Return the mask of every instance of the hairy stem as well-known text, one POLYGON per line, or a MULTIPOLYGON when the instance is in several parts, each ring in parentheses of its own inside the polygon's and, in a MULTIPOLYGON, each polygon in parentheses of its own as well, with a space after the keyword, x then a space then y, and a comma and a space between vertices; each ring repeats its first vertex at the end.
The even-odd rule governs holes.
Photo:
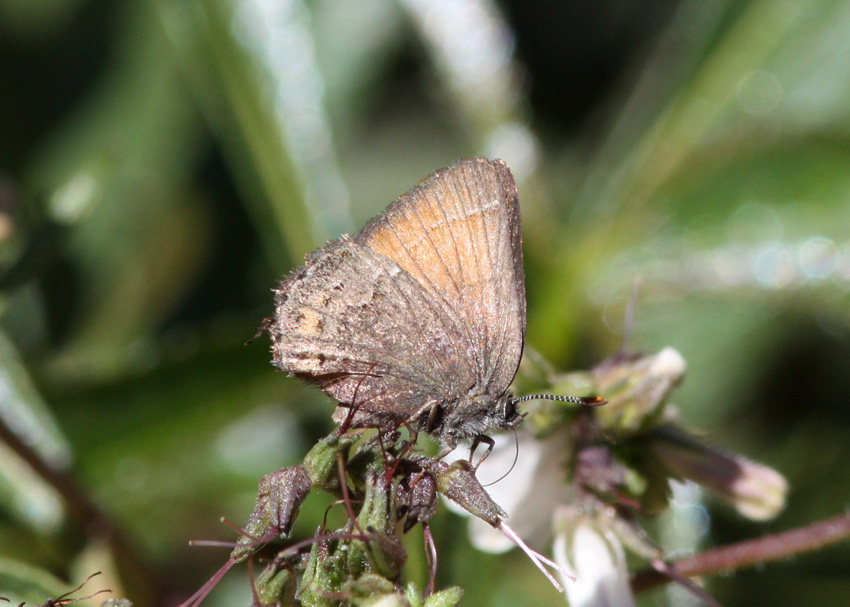
MULTIPOLYGON (((674 561, 670 564, 683 576, 708 575, 745 568, 761 563, 784 559, 804 553, 821 549, 850 539, 850 513, 845 513, 803 527, 776 534, 745 541, 714 549, 674 561)), ((669 577, 653 569, 648 569, 636 573, 632 579, 632 587, 635 594, 670 582, 669 577)))

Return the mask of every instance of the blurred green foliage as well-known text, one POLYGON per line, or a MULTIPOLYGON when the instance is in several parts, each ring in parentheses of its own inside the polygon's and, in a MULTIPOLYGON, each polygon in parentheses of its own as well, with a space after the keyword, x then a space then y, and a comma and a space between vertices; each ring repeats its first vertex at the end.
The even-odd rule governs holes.
MULTIPOLYGON (((365 221, 431 171, 465 155, 503 156, 517 173, 523 216, 529 307, 528 342, 560 368, 588 366, 620 347, 625 304, 636 276, 643 277, 630 346, 649 352, 670 345, 682 351, 691 371, 676 400, 690 424, 709 432, 714 442, 769 464, 786 474, 792 488, 787 512, 770 525, 756 525, 710 503, 711 525, 699 546, 721 544, 813 521, 846 508, 850 430, 850 13, 845 2, 821 1, 528 3, 299 0, 0 0, 0 416, 53 469, 67 472, 126 534, 129 550, 121 552, 71 513, 56 492, 9 450, 0 445, 0 596, 36 604, 66 591, 52 576, 75 582, 103 569, 80 595, 106 586, 142 605, 179 603, 224 561, 227 552, 186 546, 189 539, 231 538, 219 517, 244 522, 261 475, 296 462, 330 427, 331 405, 322 396, 272 371, 264 340, 242 347, 272 310, 270 287, 311 249, 365 221)), ((464 521, 442 512, 432 524, 440 553, 438 587, 462 585, 467 605, 557 605, 560 599, 517 553, 499 557, 477 553, 464 541, 464 521)), ((846 546, 710 581, 708 587, 725 606, 825 604, 850 593, 850 552, 846 546)), ((209 605, 246 602, 247 576, 231 573, 209 605)), ((418 529, 410 537, 408 576, 423 587, 426 571, 418 529)), ((322 503, 302 512, 295 535, 309 537, 325 515, 322 503)), ((645 604, 665 604, 667 594, 655 591, 645 604)))

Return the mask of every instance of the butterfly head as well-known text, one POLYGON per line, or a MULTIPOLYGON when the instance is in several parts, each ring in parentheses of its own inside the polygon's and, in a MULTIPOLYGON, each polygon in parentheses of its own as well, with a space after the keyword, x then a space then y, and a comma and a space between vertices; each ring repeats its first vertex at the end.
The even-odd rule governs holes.
POLYGON ((508 392, 496 397, 487 394, 467 396, 451 406, 442 407, 429 416, 427 430, 450 446, 456 445, 458 441, 477 437, 493 431, 511 429, 520 424, 524 416, 518 412, 515 397, 508 392))

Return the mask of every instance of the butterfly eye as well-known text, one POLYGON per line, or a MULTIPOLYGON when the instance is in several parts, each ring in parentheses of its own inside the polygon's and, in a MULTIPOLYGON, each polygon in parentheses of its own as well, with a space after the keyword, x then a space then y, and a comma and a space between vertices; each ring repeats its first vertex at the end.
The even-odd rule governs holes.
POLYGON ((515 400, 511 399, 505 401, 504 410, 504 419, 507 421, 511 421, 517 417, 518 413, 515 400))

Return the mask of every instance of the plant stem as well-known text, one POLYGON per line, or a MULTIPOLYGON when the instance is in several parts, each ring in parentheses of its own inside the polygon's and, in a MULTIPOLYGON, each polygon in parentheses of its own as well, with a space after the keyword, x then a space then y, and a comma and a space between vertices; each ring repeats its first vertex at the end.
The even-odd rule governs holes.
POLYGON ((129 566, 152 600, 152 604, 159 604, 163 595, 154 577, 138 557, 138 550, 131 546, 124 535, 111 520, 80 488, 69 475, 50 466, 6 425, 5 421, 0 418, 0 440, 7 445, 59 494, 71 514, 88 534, 94 534, 104 537, 109 543, 114 553, 125 565, 129 566))
MULTIPOLYGON (((681 574, 689 577, 737 570, 760 563, 784 559, 804 553, 820 549, 850 539, 850 513, 845 513, 807 526, 784 532, 713 549, 675 561, 670 564, 681 574)), ((632 577, 632 589, 636 594, 670 582, 670 578, 651 568, 637 573, 632 577)))

